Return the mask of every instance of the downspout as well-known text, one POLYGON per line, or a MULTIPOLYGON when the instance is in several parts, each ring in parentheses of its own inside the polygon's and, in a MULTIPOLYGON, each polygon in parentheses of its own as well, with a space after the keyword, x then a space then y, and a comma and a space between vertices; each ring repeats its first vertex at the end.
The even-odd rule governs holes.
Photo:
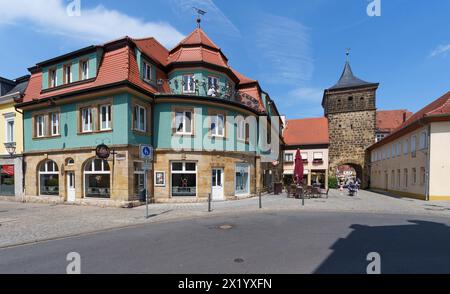
MULTIPOLYGON (((23 112, 19 111, 15 105, 14 107, 15 111, 21 115, 22 123, 22 154, 21 158, 22 166, 22 189, 21 194, 22 200, 21 200, 24 204, 25 200, 25 175, 26 171, 24 157, 25 138, 24 131, 24 117, 23 112)), ((23 96, 19 98, 21 98, 24 96, 22 95, 20 96, 23 96)))
POLYGON ((426 201, 429 201, 430 199, 430 161, 431 141, 431 123, 428 124, 427 137, 427 148, 425 176, 425 197, 426 201))

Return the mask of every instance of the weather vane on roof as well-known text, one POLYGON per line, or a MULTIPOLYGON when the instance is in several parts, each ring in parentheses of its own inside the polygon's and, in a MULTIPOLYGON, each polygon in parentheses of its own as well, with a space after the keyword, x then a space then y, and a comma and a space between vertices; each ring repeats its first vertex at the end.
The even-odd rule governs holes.
POLYGON ((346 48, 346 57, 347 61, 349 61, 349 57, 351 48, 346 48))
POLYGON ((199 29, 200 27, 201 21, 201 17, 206 14, 206 11, 200 9, 195 7, 192 8, 196 11, 197 15, 197 25, 199 29))

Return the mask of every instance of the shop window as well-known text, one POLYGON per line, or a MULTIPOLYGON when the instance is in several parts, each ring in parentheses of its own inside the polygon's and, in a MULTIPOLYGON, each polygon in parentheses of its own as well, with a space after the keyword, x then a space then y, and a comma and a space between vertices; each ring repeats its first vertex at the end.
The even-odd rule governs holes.
POLYGON ((0 195, 5 196, 13 196, 15 195, 14 176, 14 165, 0 165, 0 195))
POLYGON ((106 160, 98 159, 94 159, 89 161, 85 166, 84 171, 84 179, 85 197, 110 198, 110 168, 108 163, 106 160))
POLYGON ((47 160, 40 165, 39 170, 39 187, 40 195, 46 195, 59 196, 59 178, 58 167, 55 162, 51 160, 47 160))
POLYGON ((249 179, 250 181, 249 172, 249 165, 247 164, 236 164, 235 171, 235 194, 238 195, 244 195, 249 194, 249 179))
POLYGON ((197 164, 194 162, 171 162, 171 188, 172 196, 197 196, 197 164))

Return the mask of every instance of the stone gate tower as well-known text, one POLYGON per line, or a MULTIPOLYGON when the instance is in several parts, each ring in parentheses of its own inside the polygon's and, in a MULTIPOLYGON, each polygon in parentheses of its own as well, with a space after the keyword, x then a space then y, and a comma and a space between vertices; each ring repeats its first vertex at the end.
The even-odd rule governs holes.
POLYGON ((343 72, 337 84, 324 91, 322 105, 329 124, 329 163, 330 175, 335 175, 338 166, 345 165, 349 165, 355 168, 357 175, 362 181, 363 188, 367 187, 369 176, 368 172, 369 168, 368 165, 370 161, 366 159, 365 149, 375 142, 376 116, 376 91, 379 84, 366 82, 354 76, 347 58, 343 72))

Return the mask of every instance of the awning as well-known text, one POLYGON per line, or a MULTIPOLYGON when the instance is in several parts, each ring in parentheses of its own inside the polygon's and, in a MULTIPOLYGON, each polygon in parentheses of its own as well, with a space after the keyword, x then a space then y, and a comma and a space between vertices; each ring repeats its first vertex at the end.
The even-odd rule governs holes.
POLYGON ((2 165, 1 167, 1 171, 4 175, 5 174, 9 176, 14 176, 14 165, 2 165))

